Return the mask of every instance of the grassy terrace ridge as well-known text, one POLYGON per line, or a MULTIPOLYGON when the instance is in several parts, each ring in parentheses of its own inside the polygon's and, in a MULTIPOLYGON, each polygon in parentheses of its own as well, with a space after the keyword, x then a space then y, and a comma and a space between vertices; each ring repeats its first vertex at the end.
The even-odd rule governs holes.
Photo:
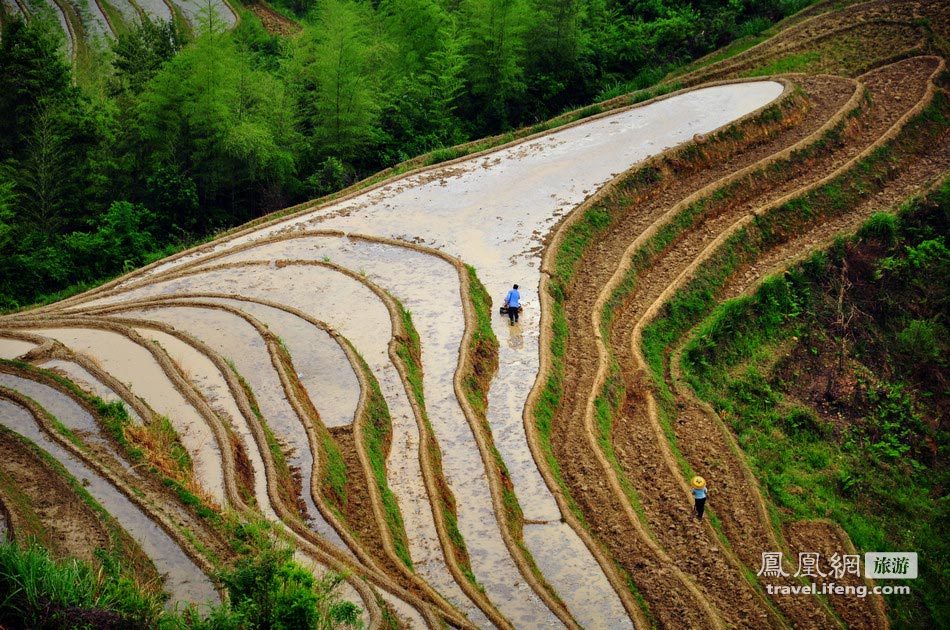
MULTIPOLYGON (((713 309, 717 292, 740 264, 754 260, 758 254, 821 219, 831 217, 845 210, 862 196, 885 185, 890 171, 895 168, 897 151, 910 156, 941 129, 946 127, 950 110, 946 97, 938 92, 933 103, 909 124, 902 135, 861 161, 852 169, 825 186, 799 197, 760 217, 728 239, 711 259, 702 265, 692 280, 672 297, 661 313, 643 332, 642 346, 658 396, 659 418, 673 453, 686 477, 693 475, 690 466, 677 447, 675 434, 671 422, 676 413, 674 396, 665 377, 669 348, 713 309)), ((780 534, 780 517, 770 505, 774 525, 780 534)), ((714 508, 710 510, 711 522, 721 534, 714 508)))
POLYGON ((0 603, 0 623, 12 627, 119 627, 124 624, 142 627, 164 616, 162 596, 121 573, 122 562, 113 559, 97 567, 77 559, 53 559, 46 548, 31 541, 22 543, 0 542, 0 591, 8 594, 0 603))
POLYGON ((950 180, 946 180, 926 198, 909 200, 896 215, 881 213, 872 216, 855 236, 842 240, 781 275, 770 277, 753 294, 722 303, 692 331, 681 358, 684 378, 699 397, 710 403, 737 435, 782 522, 829 517, 842 525, 859 550, 920 550, 922 579, 912 583, 912 595, 887 598, 895 622, 908 627, 942 627, 947 625, 947 568, 942 546, 946 539, 946 508, 938 496, 947 478, 946 462, 947 434, 936 408, 947 392, 934 391, 927 373, 946 365, 946 337, 934 334, 946 326, 947 232, 950 213, 950 180), (822 405, 819 398, 807 399, 792 383, 795 362, 827 382, 835 404, 822 405), (836 318, 842 304, 867 305, 869 299, 884 305, 883 310, 859 314, 864 331, 853 333, 851 344, 841 344, 849 335, 836 318), (840 382, 857 382, 856 396, 840 393, 840 382), (921 311, 932 314, 929 319, 919 319, 921 311), (893 315, 893 326, 881 316, 893 315))
MULTIPOLYGON (((225 556, 240 548, 240 543, 230 537, 230 531, 242 519, 230 511, 225 511, 209 500, 194 478, 190 459, 168 419, 160 416, 151 423, 139 425, 132 422, 124 405, 118 401, 107 403, 100 398, 87 393, 70 380, 52 371, 19 361, 0 360, 0 365, 6 365, 61 386, 89 410, 118 450, 129 462, 150 475, 163 487, 169 491, 186 510, 195 516, 202 525, 219 538, 214 548, 189 528, 177 522, 172 525, 176 534, 186 541, 210 565, 220 568, 225 560, 222 556, 221 541, 227 541, 233 550, 225 550, 225 556)), ((98 457, 81 438, 67 428, 56 418, 44 410, 53 428, 88 457, 98 457)), ((142 489, 134 486, 130 488, 139 500, 148 497, 142 489)), ((145 513, 150 510, 139 504, 145 513)))
POLYGON ((383 505, 386 525, 389 531, 397 556, 409 570, 413 570, 413 563, 409 552, 408 539, 402 515, 395 495, 389 486, 386 474, 386 461, 392 436, 392 422, 390 412, 377 380, 363 357, 353 349, 359 360, 358 369, 362 370, 370 386, 364 410, 363 431, 364 447, 369 458, 373 480, 377 485, 383 505))
POLYGON ((462 375, 462 387, 466 398, 488 438, 493 464, 500 481, 504 511, 502 526, 507 528, 532 574, 541 587, 545 589, 557 604, 564 606, 563 600, 541 571, 524 541, 524 515, 516 494, 510 473, 492 438, 492 430, 487 418, 488 393, 491 381, 497 372, 499 343, 492 328, 492 299, 479 279, 473 266, 465 265, 469 288, 468 297, 476 320, 468 350, 470 360, 467 365, 468 371, 462 375))
MULTIPOLYGON (((107 402, 84 391, 69 379, 53 371, 20 361, 0 359, 0 366, 6 366, 57 384, 90 410, 121 453, 134 465, 146 465, 146 469, 157 477, 178 496, 179 500, 201 518, 214 520, 218 511, 207 506, 207 498, 194 478, 191 459, 167 417, 159 416, 141 425, 132 422, 123 403, 118 401, 107 402)), ((80 439, 57 420, 53 419, 56 429, 83 451, 89 449, 80 439)))
MULTIPOLYGON (((552 298, 551 370, 533 412, 546 462, 558 483, 573 515, 587 528, 586 520, 563 480, 550 441, 550 424, 560 400, 565 375, 563 363, 568 331, 563 305, 566 292, 574 277, 578 264, 587 248, 596 242, 597 236, 605 232, 612 224, 617 211, 616 204, 631 204, 638 188, 658 185, 664 178, 673 176, 677 169, 668 167, 679 162, 690 163, 699 157, 696 146, 688 145, 670 154, 657 164, 652 163, 633 171, 617 184, 617 192, 610 201, 589 207, 580 219, 568 227, 560 243, 554 259, 554 270, 549 287, 552 298)), ((614 377, 608 380, 610 393, 598 397, 595 405, 599 427, 603 430, 598 443, 609 446, 609 440, 604 440, 603 432, 611 422, 612 408, 620 400, 623 384, 614 377)), ((799 97, 794 96, 778 104, 772 105, 761 112, 752 122, 766 124, 780 120, 789 109, 797 106, 799 97)), ((708 138, 707 145, 735 140, 741 132, 729 127, 708 138)), ((623 486, 635 510, 642 514, 635 492, 624 482, 623 486)), ((615 466, 616 459, 611 448, 604 452, 615 466)), ((612 364, 611 375, 617 375, 616 364, 612 364)), ((685 224, 673 230, 685 229, 685 224)), ((609 302, 604 315, 610 311, 609 302)))
POLYGON ((277 477, 276 487, 282 502, 292 510, 292 515, 303 520, 302 514, 306 514, 306 507, 301 498, 301 478, 298 472, 293 471, 288 463, 283 449, 263 415, 250 385, 238 371, 233 361, 227 359, 227 364, 237 379, 248 401, 250 408, 261 428, 267 444, 267 449, 271 457, 277 477))
POLYGON ((403 363, 410 386, 410 394, 418 406, 428 438, 429 446, 427 456, 432 464, 435 481, 439 495, 435 500, 439 502, 438 512, 441 516, 453 549, 454 560, 465 577, 479 592, 483 590, 472 570, 470 558, 463 536, 458 527, 456 499, 444 476, 441 451, 426 410, 423 379, 423 367, 421 361, 421 344, 419 335, 412 322, 411 314, 398 303, 401 315, 401 322, 406 334, 405 338, 396 338, 397 347, 396 353, 403 363))

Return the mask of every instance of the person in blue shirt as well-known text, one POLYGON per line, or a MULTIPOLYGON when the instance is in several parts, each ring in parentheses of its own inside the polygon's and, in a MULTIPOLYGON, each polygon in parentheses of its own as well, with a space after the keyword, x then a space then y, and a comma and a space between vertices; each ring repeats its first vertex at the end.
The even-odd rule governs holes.
POLYGON ((699 476, 695 476, 691 481, 692 488, 691 488, 695 503, 696 520, 702 520, 704 512, 704 507, 707 497, 707 492, 706 483, 703 477, 699 476))
POLYGON ((520 308, 520 294, 518 290, 518 284, 514 284, 512 289, 507 294, 504 304, 508 310, 508 314, 511 326, 518 322, 520 308))

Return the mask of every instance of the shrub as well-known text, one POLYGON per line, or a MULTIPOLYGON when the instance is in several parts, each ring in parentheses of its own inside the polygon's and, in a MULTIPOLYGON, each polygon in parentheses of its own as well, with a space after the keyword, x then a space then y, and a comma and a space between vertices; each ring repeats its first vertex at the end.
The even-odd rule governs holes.
POLYGON ((946 331, 938 322, 926 320, 918 320, 914 319, 896 336, 897 350, 908 357, 909 362, 916 365, 939 362, 942 357, 940 339, 945 339, 946 331))
POLYGON ((233 570, 225 573, 221 577, 229 595, 231 608, 250 628, 273 629, 356 627, 360 624, 359 609, 350 602, 337 600, 334 591, 343 578, 335 574, 328 574, 318 581, 312 573, 293 561, 291 548, 270 548, 240 560, 233 570))
POLYGON ((19 628, 122 629, 134 628, 247 629, 277 629, 313 628, 319 630, 361 626, 360 609, 351 602, 339 600, 335 590, 343 577, 330 573, 317 581, 310 571, 293 561, 291 548, 275 547, 265 533, 251 533, 258 551, 239 561, 233 570, 227 571, 220 576, 228 591, 230 601, 213 608, 204 616, 192 606, 179 613, 163 610, 164 595, 145 590, 141 585, 121 573, 121 564, 103 551, 96 552, 101 568, 97 571, 88 563, 76 559, 54 560, 42 546, 31 543, 23 547, 14 542, 0 543, 0 627, 19 628))
POLYGON ((818 439, 827 433, 826 428, 812 411, 801 407, 796 407, 789 412, 783 419, 782 424, 787 434, 801 436, 811 440, 818 439))
POLYGON ((858 235, 863 239, 867 239, 872 238, 888 244, 893 244, 897 235, 897 217, 887 212, 877 212, 872 215, 859 230, 858 235))

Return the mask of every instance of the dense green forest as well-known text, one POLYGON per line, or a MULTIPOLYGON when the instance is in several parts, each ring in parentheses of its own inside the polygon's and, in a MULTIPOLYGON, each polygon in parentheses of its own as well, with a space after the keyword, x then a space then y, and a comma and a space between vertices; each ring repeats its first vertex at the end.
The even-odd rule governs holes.
POLYGON ((366 175, 424 152, 538 121, 572 107, 651 85, 675 68, 737 38, 756 35, 777 20, 808 5, 809 0, 387 0, 368 3, 349 0, 280 0, 276 6, 299 21, 302 30, 292 37, 271 36, 248 11, 234 31, 226 32, 208 13, 202 28, 192 34, 171 23, 143 23, 98 54, 95 72, 75 78, 61 50, 57 30, 40 22, 9 21, 3 26, 0 51, 0 310, 13 309, 96 283, 267 212, 344 187, 366 175))

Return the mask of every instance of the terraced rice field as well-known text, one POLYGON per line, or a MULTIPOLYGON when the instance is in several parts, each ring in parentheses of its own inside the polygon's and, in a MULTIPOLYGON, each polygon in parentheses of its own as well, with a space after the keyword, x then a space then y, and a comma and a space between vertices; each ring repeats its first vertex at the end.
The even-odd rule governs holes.
POLYGON ((167 21, 181 18, 184 28, 197 31, 202 29, 207 21, 206 13, 210 11, 219 24, 232 29, 239 19, 235 9, 225 0, 181 0, 177 2, 170 0, 4 0, 0 5, 0 20, 18 17, 29 20, 36 18, 51 18, 58 22, 62 30, 65 54, 76 63, 78 56, 88 50, 104 49, 112 39, 145 18, 155 21, 167 21))
POLYGON ((69 553, 110 538, 122 541, 145 570, 162 574, 173 601, 215 602, 214 568, 229 558, 226 541, 201 510, 269 520, 296 545, 298 558, 315 571, 344 571, 347 596, 375 628, 388 610, 409 627, 836 627, 888 627, 883 600, 769 596, 765 587, 794 581, 755 576, 762 550, 800 548, 817 540, 828 554, 851 548, 846 534, 832 523, 804 522, 779 532, 744 455, 723 422, 684 386, 677 366, 690 326, 653 341, 679 297, 713 276, 712 303, 741 293, 880 210, 927 187, 950 170, 942 57, 931 54, 923 19, 944 20, 941 2, 860 3, 836 12, 823 4, 792 20, 777 36, 743 53, 679 76, 684 88, 634 106, 618 98, 601 114, 485 151, 319 200, 166 259, 80 296, 0 319, 0 449, 20 455, 0 458, 1 500, 7 536, 39 530, 69 553), (850 187, 886 149, 890 166, 852 202, 796 216, 795 200, 831 185, 850 187), (696 469, 716 479, 716 525, 691 521, 687 480, 696 469), (133 466, 123 439, 157 455, 176 448, 178 465, 133 466), (496 311, 502 296, 517 281, 526 309, 514 327, 496 311), (833 53, 805 57, 796 73, 759 75, 802 51, 823 50, 833 41, 833 53), (129 416, 117 433, 110 428, 94 398, 121 403, 129 416), (109 519, 74 500, 69 478, 81 479, 109 519), (27 515, 12 490, 36 495, 45 484, 55 489, 27 515), (49 504, 59 504, 74 525, 65 535, 49 504), (57 472, 36 453, 43 451, 64 466, 57 472))

